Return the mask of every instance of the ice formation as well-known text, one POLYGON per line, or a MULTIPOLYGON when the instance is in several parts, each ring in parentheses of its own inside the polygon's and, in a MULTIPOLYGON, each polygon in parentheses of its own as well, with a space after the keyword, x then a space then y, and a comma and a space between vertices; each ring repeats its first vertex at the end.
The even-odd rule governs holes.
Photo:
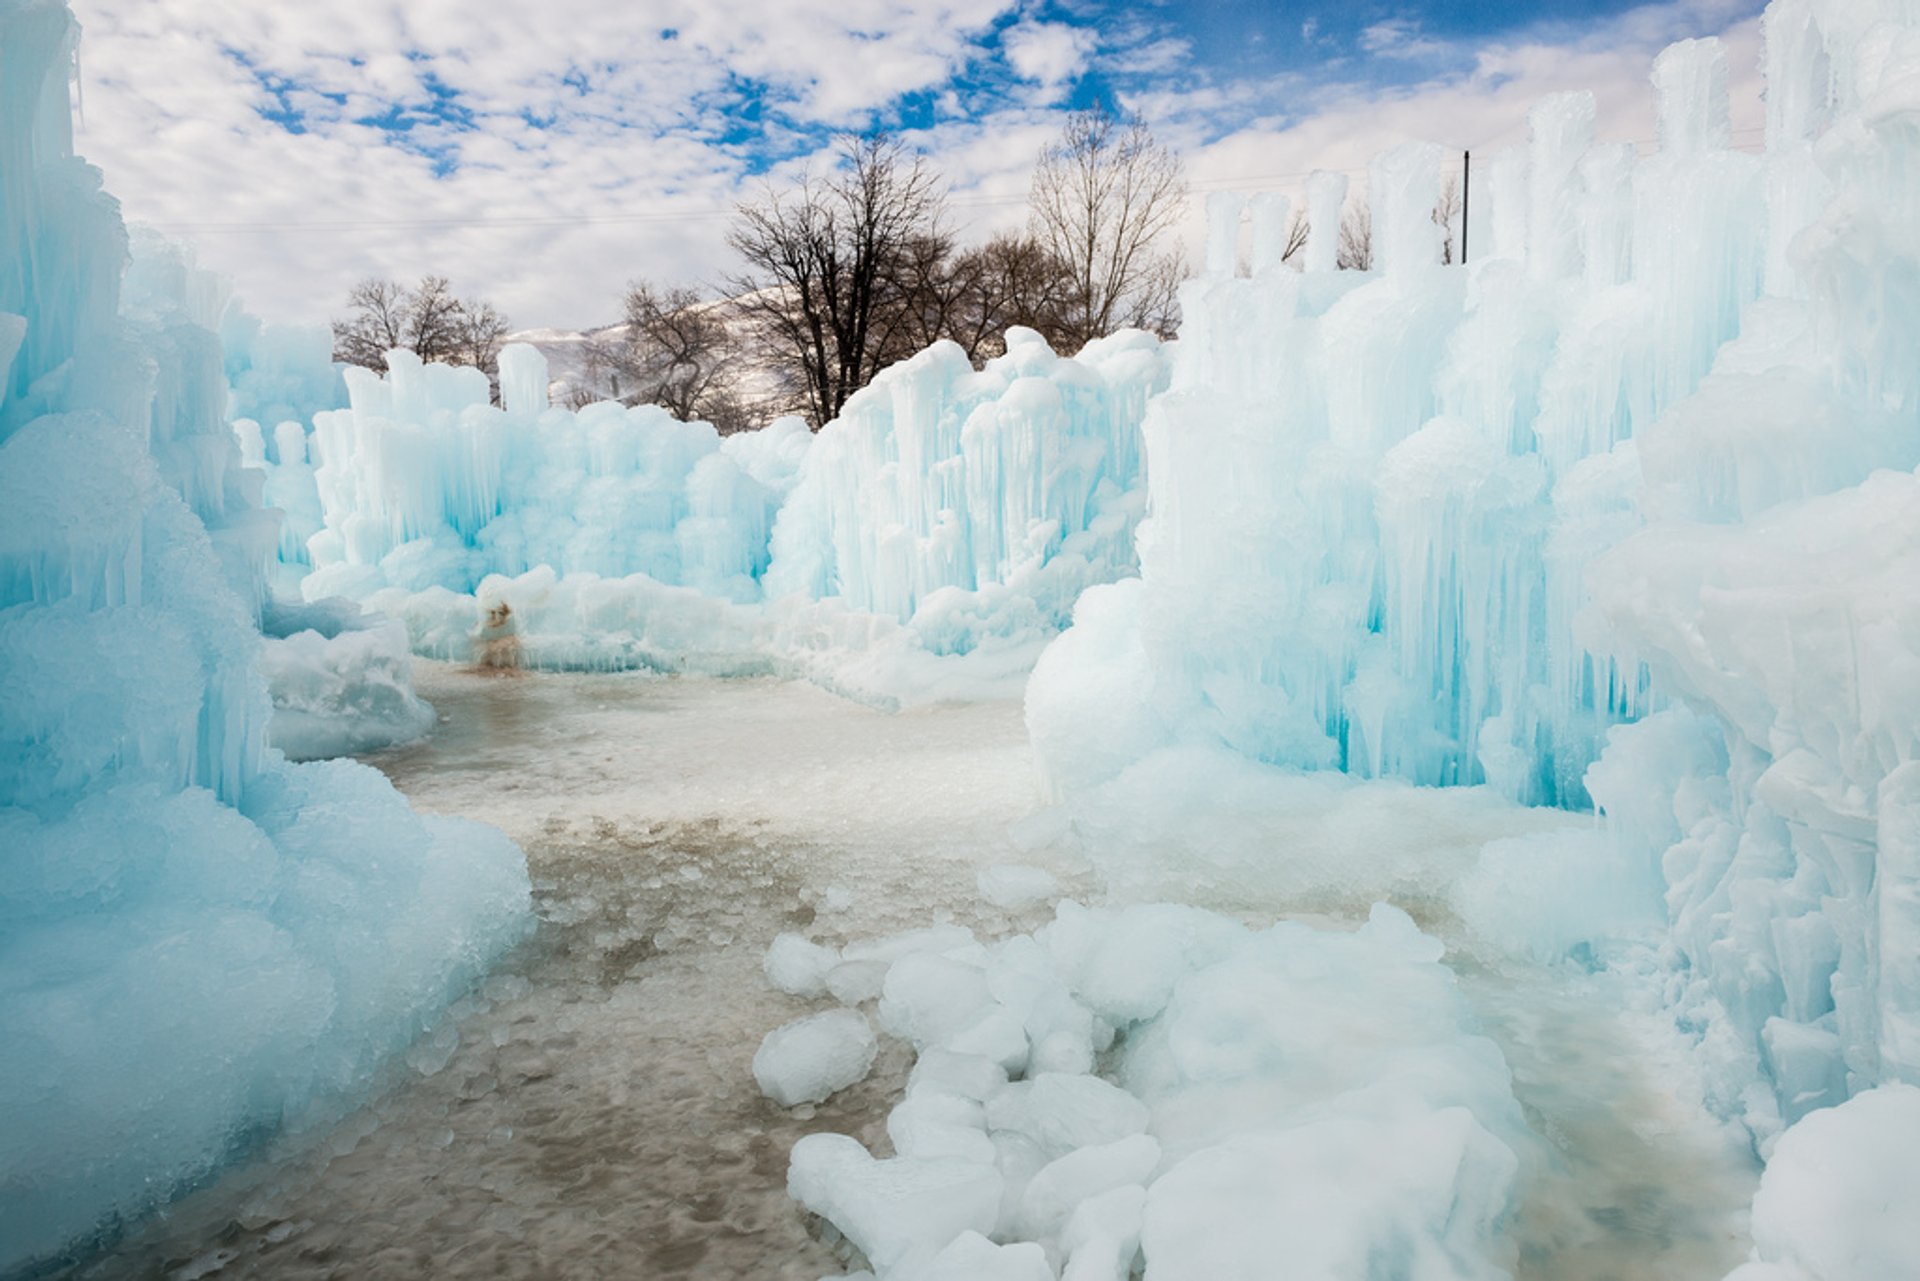
POLYGON ((1221 788, 1299 790, 1284 768, 1479 786, 1518 800, 1605 811, 1605 832, 1499 847, 1449 891, 1461 909, 1520 948, 1557 952, 1583 937, 1670 932, 1680 1016, 1700 1037, 1726 1111, 1744 1116, 1763 1144, 1802 1114, 1920 1070, 1915 757, 1920 751, 1920 393, 1920 16, 1903 0, 1777 0, 1766 12, 1769 142, 1764 157, 1730 149, 1725 57, 1715 41, 1683 42, 1656 61, 1660 148, 1647 158, 1595 141, 1592 98, 1560 94, 1534 110, 1526 152, 1496 160, 1474 262, 1441 268, 1430 219, 1437 153, 1411 146, 1381 156, 1369 178, 1382 265, 1372 273, 1219 270, 1187 285, 1172 388, 1147 408, 1149 515, 1139 529, 1141 577, 1087 592, 1028 687, 1028 722, 1054 794, 1105 833, 1152 807, 1208 822, 1221 788))
POLYGON ((408 1041, 523 928, 529 894, 523 858, 503 835, 473 823, 417 817, 378 773, 346 762, 292 766, 266 745, 272 708, 260 673, 258 617, 277 531, 226 422, 217 283, 166 248, 146 243, 128 270, 129 239, 96 171, 73 156, 67 82, 77 27, 57 0, 0 0, 0 686, 0 852, 0 1082, 0 1272, 26 1267, 132 1220, 277 1128, 323 1120, 354 1101, 380 1062, 408 1041))
POLYGON ((340 598, 302 605, 273 597, 265 605, 261 619, 264 638, 260 663, 274 707, 268 742, 293 760, 311 760, 370 752, 415 741, 430 732, 436 713, 414 693, 411 654, 405 629, 397 621, 365 613, 354 603, 340 598))
POLYGON ((1007 354, 975 372, 954 345, 942 343, 883 373, 814 438, 794 419, 723 438, 703 423, 682 423, 657 407, 600 403, 575 411, 545 406, 545 364, 532 347, 503 352, 501 408, 478 374, 393 352, 388 377, 348 369, 349 406, 317 415, 310 442, 285 423, 268 436, 249 420, 236 423, 249 461, 266 469, 269 496, 288 512, 281 552, 309 600, 343 594, 405 621, 418 653, 485 661, 487 646, 511 634, 513 662, 530 666, 789 673, 821 680, 843 691, 894 703, 965 694, 1015 694, 1043 643, 1064 626, 1082 589, 1133 572, 1133 529, 1145 503, 1138 428, 1147 400, 1167 383, 1167 350, 1146 333, 1124 332, 1062 359, 1031 331, 1012 331, 1007 354))
MULTIPOLYGON (((1268 1276, 1281 1251, 1311 1276, 1451 1281, 1507 1277, 1516 1249, 1504 1234, 1521 1170, 1538 1159, 1498 1048, 1480 1035, 1435 942, 1398 909, 1377 905, 1358 932, 1320 931, 1294 922, 1259 931, 1197 908, 1161 904, 1094 910, 1066 900, 1043 929, 984 946, 964 930, 923 931, 865 947, 883 960, 879 1021, 918 1053, 904 1096, 886 1120, 893 1155, 878 1157, 844 1134, 810 1134, 792 1149, 789 1192, 845 1234, 882 1278, 1056 1276, 1074 1281, 1125 1281, 1143 1259, 1147 1277, 1202 1281, 1268 1276), (1095 1075, 1096 1054, 1111 1050, 1108 1069, 1095 1075)), ((790 968, 798 946, 787 940, 769 956, 769 972, 790 968)))

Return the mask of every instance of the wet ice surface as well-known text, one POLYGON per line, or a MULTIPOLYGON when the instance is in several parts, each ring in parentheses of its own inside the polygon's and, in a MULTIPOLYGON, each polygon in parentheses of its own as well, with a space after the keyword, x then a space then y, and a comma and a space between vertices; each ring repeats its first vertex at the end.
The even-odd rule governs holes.
MULTIPOLYGON (((420 809, 494 822, 528 851, 541 924, 533 940, 400 1065, 376 1102, 330 1131, 298 1137, 202 1190, 73 1275, 83 1277, 745 1277, 812 1280, 845 1267, 843 1250, 785 1196, 787 1151, 805 1132, 846 1132, 884 1153, 884 1118, 902 1086, 909 1051, 886 1038, 871 1078, 818 1106, 787 1111, 762 1098, 751 1077, 752 1054, 766 1031, 819 1007, 774 992, 759 970, 767 944, 784 929, 836 944, 950 918, 991 936, 1040 924, 1045 904, 1007 912, 979 901, 979 869, 1013 862, 1047 867, 1072 897, 1095 893, 1077 860, 1049 849, 1016 849, 1007 830, 1039 805, 1019 706, 993 703, 884 716, 803 685, 579 675, 492 676, 423 664, 420 689, 444 717, 431 741, 374 759, 420 809)), ((1463 982, 1515 1068, 1517 1095, 1564 1160, 1532 1189, 1518 1223, 1523 1277, 1551 1281, 1680 1281, 1719 1276, 1745 1256, 1742 1214, 1755 1180, 1745 1154, 1686 1101, 1685 1065, 1624 982, 1515 965, 1461 965, 1463 982)))

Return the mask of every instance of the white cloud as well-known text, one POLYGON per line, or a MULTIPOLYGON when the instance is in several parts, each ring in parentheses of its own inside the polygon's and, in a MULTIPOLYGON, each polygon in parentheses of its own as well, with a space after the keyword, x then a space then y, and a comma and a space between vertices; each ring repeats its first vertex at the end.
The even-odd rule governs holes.
POLYGON ((1023 79, 1038 83, 1045 90, 1052 91, 1072 81, 1085 69, 1096 44, 1096 38, 1090 29, 1064 23, 1024 20, 1005 31, 1001 39, 1008 65, 1023 79))
MULTIPOLYGON (((651 0, 644 6, 608 6, 601 0, 545 0, 538 6, 457 0, 337 0, 327 5, 260 4, 257 0, 74 0, 83 22, 86 125, 77 142, 135 219, 187 228, 205 263, 234 277, 248 303, 272 319, 323 320, 364 274, 409 278, 433 270, 494 301, 519 325, 588 325, 614 317, 622 282, 638 274, 669 282, 717 281, 730 265, 723 234, 732 202, 754 190, 745 144, 717 137, 714 103, 745 78, 764 84, 775 103, 763 127, 786 147, 807 147, 799 127, 853 123, 909 92, 930 91, 947 104, 937 125, 912 139, 928 149, 956 192, 952 221, 970 235, 1018 224, 1034 155, 1061 123, 1049 96, 1020 93, 970 119, 954 118, 953 75, 986 56, 979 43, 1006 11, 967 0, 825 0, 767 5, 761 0, 651 0), (358 118, 429 107, 437 94, 451 94, 472 123, 424 121, 404 141, 358 118), (263 116, 286 108, 304 117, 303 134, 263 116)), ((1648 62, 1665 40, 1722 28, 1751 0, 1673 0, 1596 28, 1477 50, 1474 74, 1388 93, 1289 80, 1208 80, 1179 42, 1109 29, 1104 49, 1056 23, 1017 22, 1002 35, 1006 59, 1021 75, 1057 84, 1091 65, 1125 71, 1133 50, 1151 88, 1126 99, 1187 152, 1198 185, 1283 186, 1314 166, 1362 169, 1373 151, 1412 136, 1458 145, 1518 141, 1530 102, 1558 88, 1592 87, 1609 137, 1652 137, 1648 62)), ((1744 124, 1758 119, 1752 21, 1735 27, 1735 92, 1744 124)))

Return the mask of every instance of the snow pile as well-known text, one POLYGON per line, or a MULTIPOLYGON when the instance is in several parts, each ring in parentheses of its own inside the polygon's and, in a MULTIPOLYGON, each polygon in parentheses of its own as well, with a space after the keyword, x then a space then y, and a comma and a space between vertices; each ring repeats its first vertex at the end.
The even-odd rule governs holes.
MULTIPOLYGON (((1143 1258, 1148 1275, 1178 1280, 1265 1276, 1282 1254, 1316 1277, 1506 1278, 1516 1255, 1504 1232, 1523 1162, 1535 1154, 1500 1051, 1480 1035, 1435 942, 1398 909, 1377 905, 1362 928, 1345 934, 1288 922, 1262 931, 1196 908, 1155 904, 1108 911, 1062 902, 1051 925, 987 946, 953 926, 846 949, 880 964, 878 1022, 918 1053, 904 1096, 886 1121, 894 1155, 876 1157, 847 1135, 813 1133, 793 1147, 788 1190, 803 1206, 831 1221, 883 1279, 998 1276, 1123 1281, 1143 1258)), ((770 973, 833 975, 833 951, 789 936, 768 955, 770 973)))
POLYGON ((272 706, 256 666, 262 641, 255 626, 278 521, 259 507, 259 474, 243 469, 223 411, 227 392, 213 323, 224 300, 216 283, 177 254, 145 244, 121 291, 129 239, 96 171, 72 156, 67 76, 77 29, 64 3, 0 0, 0 174, 0 674, 0 852, 0 1187, 0 1272, 33 1267, 145 1213, 278 1127, 323 1121, 353 1103, 380 1062, 405 1045, 523 928, 529 892, 521 853, 498 832, 469 823, 419 818, 376 772, 345 763, 294 766, 266 748, 272 706))
MULTIPOLYGON (((1469 267, 1442 268, 1430 219, 1441 154, 1413 145, 1378 158, 1370 175, 1380 270, 1333 274, 1324 238, 1301 273, 1278 267, 1274 205, 1255 208, 1251 277, 1221 272, 1188 284, 1173 384, 1146 412, 1150 513, 1139 529, 1141 578, 1089 590, 1028 687, 1028 721, 1048 783, 1109 873, 1265 878, 1310 887, 1338 877, 1280 841, 1259 848, 1259 821, 1297 825, 1278 798, 1320 787, 1286 767, 1484 787, 1517 800, 1605 811, 1606 831, 1486 850, 1443 894, 1477 929, 1518 950, 1557 955, 1590 940, 1671 928, 1682 1021, 1700 1035, 1725 1112, 1742 1115, 1764 1142, 1806 1111, 1920 1071, 1919 860, 1920 650, 1920 379, 1920 28, 1904 0, 1778 0, 1766 11, 1769 149, 1763 158, 1730 149, 1725 56, 1714 41, 1674 45, 1655 64, 1661 146, 1651 157, 1593 141, 1594 101, 1560 94, 1535 109, 1529 148, 1495 160, 1469 267)), ((1215 201, 1213 264, 1231 264, 1240 212, 1231 196, 1215 201)), ((1313 198, 1331 207, 1340 182, 1322 177, 1313 198)))

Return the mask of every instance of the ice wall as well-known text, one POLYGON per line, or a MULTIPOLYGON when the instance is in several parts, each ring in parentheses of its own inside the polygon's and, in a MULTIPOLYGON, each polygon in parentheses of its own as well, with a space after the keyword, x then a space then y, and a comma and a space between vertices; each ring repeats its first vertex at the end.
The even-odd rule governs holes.
POLYGON ((408 351, 389 353, 387 378, 357 367, 346 370, 349 407, 316 415, 311 458, 324 527, 308 544, 316 571, 304 589, 310 598, 340 594, 362 598, 383 587, 470 593, 487 573, 518 575, 535 566, 614 578, 636 573, 736 601, 757 598, 771 522, 810 438, 797 419, 723 439, 706 423, 681 423, 661 408, 604 402, 574 411, 546 407, 546 363, 535 349, 514 344, 501 355, 503 407, 493 406, 486 376, 470 368, 423 364, 408 351))
POLYGON ((177 255, 145 245, 130 271, 128 237, 96 171, 73 156, 66 85, 77 28, 62 2, 0 0, 0 689, 0 1122, 0 1272, 52 1260, 142 1214, 280 1126, 320 1120, 352 1102, 382 1058, 409 1041, 522 928, 529 890, 520 852, 491 828, 416 817, 377 773, 351 764, 292 766, 265 745, 271 709, 257 663, 261 641, 255 622, 278 529, 226 426, 221 347, 210 329, 224 300, 216 283, 177 255))
POLYGON ((502 356, 503 408, 489 405, 483 378, 393 352, 389 377, 348 369, 349 408, 318 414, 308 458, 291 423, 277 429, 278 459, 253 423, 238 423, 243 449, 297 530, 317 508, 323 527, 306 542, 315 568, 298 582, 308 600, 345 595, 405 620, 417 653, 544 666, 799 675, 892 706, 934 698, 1013 695, 1083 588, 1134 572, 1132 531, 1145 505, 1139 426, 1148 399, 1167 384, 1170 350, 1146 333, 1122 332, 1063 359, 1030 330, 1012 331, 1008 353, 978 372, 947 342, 884 372, 814 438, 795 418, 723 438, 703 423, 681 423, 659 408, 600 403, 575 411, 544 407, 545 365, 533 348, 510 347, 502 356))
POLYGON ((996 619, 978 615, 932 639, 933 649, 972 649, 983 633, 1064 625, 1080 589, 1131 572, 1131 532, 1144 505, 1138 425, 1150 397, 1166 385, 1166 349, 1144 331, 1126 331, 1090 344, 1071 360, 1056 355, 1036 332, 1016 327, 1007 334, 1007 353, 976 373, 956 345, 943 342, 884 372, 849 401, 838 418, 825 427, 776 523, 766 592, 837 598, 854 610, 908 622, 940 610, 954 595, 1004 587, 1019 616, 996 619))
POLYGON ((1651 156, 1596 142, 1593 101, 1559 94, 1534 110, 1527 149, 1493 163, 1490 254, 1461 268, 1442 268, 1428 240, 1434 152, 1404 147, 1376 161, 1370 184, 1383 251, 1380 271, 1218 274, 1188 284, 1173 388, 1147 408, 1149 514, 1139 530, 1141 579, 1090 591, 1028 688, 1028 721, 1055 792, 1083 796, 1164 746, 1199 744, 1270 764, 1492 787, 1520 801, 1606 809, 1611 833, 1668 893, 1686 1014, 1717 1063, 1723 1103, 1762 1134, 1865 1085, 1912 1075, 1920 976, 1912 971, 1911 765, 1920 713, 1916 466, 1920 461, 1920 74, 1919 15, 1906 0, 1778 0, 1767 12, 1770 138, 1764 157, 1729 149, 1726 60, 1712 40, 1675 45, 1653 67, 1661 140, 1651 156))

